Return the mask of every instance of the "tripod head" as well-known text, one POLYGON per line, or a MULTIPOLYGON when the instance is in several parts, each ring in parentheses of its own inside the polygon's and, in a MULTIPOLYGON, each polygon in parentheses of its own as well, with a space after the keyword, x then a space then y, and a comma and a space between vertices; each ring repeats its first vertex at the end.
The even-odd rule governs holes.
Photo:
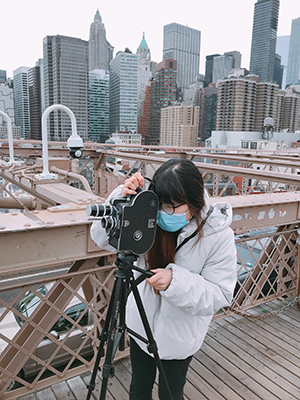
POLYGON ((142 279, 148 278, 154 275, 154 273, 148 270, 145 270, 138 267, 133 264, 138 258, 139 256, 131 252, 118 252, 117 255, 117 259, 116 257, 115 263, 119 270, 123 272, 126 276, 127 277, 131 277, 132 275, 132 270, 136 270, 146 277, 142 279))

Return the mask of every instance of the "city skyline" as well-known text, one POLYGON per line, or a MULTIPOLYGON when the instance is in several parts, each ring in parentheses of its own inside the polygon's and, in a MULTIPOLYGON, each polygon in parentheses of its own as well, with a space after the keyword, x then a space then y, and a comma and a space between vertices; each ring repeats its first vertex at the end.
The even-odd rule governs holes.
MULTIPOLYGON (((156 0, 152 0, 150 9, 143 7, 135 0, 124 2, 117 0, 112 7, 108 2, 100 4, 99 0, 90 0, 83 9, 81 4, 66 0, 62 3, 55 0, 47 7, 42 3, 32 0, 25 2, 18 0, 11 0, 10 7, 13 13, 6 12, 8 17, 3 20, 0 28, 1 44, 0 69, 6 70, 8 78, 13 76, 13 71, 21 66, 33 67, 38 59, 43 57, 42 44, 45 35, 63 35, 88 40, 90 25, 94 18, 95 13, 98 9, 105 27, 108 40, 115 49, 114 57, 118 51, 124 51, 126 46, 135 54, 144 33, 151 52, 152 60, 158 62, 163 60, 163 26, 175 22, 201 31, 200 66, 200 73, 205 74, 205 59, 206 55, 237 50, 242 54, 242 67, 249 68, 254 7, 257 0, 243 0, 242 8, 240 0, 215 0, 210 2, 190 0, 184 3, 185 7, 170 7, 163 5, 156 0)), ((278 36, 290 35, 292 20, 300 16, 299 5, 299 0, 282 0, 280 4, 278 28, 278 36)))

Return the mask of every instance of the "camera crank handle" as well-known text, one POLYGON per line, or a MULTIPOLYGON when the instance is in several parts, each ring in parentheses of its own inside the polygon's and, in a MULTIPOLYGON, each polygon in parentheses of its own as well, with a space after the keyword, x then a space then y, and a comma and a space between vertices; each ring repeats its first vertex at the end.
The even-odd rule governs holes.
POLYGON ((149 270, 145 270, 135 266, 134 265, 133 269, 139 272, 140 272, 148 278, 153 277, 151 276, 155 275, 154 273, 149 270))

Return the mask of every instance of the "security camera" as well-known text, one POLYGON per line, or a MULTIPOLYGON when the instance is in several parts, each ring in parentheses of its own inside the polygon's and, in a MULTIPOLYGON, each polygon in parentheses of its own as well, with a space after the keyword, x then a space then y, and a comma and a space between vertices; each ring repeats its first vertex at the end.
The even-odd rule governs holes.
POLYGON ((78 136, 70 136, 67 142, 68 147, 69 149, 69 153, 72 158, 80 158, 82 155, 83 139, 78 136))

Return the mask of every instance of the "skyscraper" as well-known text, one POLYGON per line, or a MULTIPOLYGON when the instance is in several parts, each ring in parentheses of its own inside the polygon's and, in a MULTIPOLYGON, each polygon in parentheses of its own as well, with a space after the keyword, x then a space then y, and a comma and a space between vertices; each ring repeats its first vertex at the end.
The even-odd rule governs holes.
POLYGON ((228 55, 223 54, 225 55, 215 57, 214 59, 213 66, 213 72, 212 81, 213 83, 217 83, 219 79, 220 80, 226 78, 233 67, 233 57, 228 55))
POLYGON ((178 85, 181 89, 188 88, 191 83, 197 79, 199 73, 200 55, 201 31, 175 23, 172 23, 164 26, 163 49, 163 60, 172 59, 177 61, 177 79, 178 85))
POLYGON ((288 56, 289 50, 290 36, 278 36, 277 38, 276 49, 276 53, 280 55, 281 57, 281 64, 283 68, 282 86, 283 90, 286 86, 286 78, 287 72, 288 56))
POLYGON ((218 88, 211 86, 209 86, 201 90, 200 97, 200 114, 199 118, 200 122, 199 133, 199 137, 201 141, 204 141, 211 136, 211 132, 216 129, 217 108, 218 96, 218 88))
POLYGON ((28 79, 28 75, 29 67, 19 67, 17 70, 13 71, 13 77, 14 83, 13 87, 14 103, 15 125, 21 127, 21 134, 26 140, 27 135, 30 131, 30 119, 29 98, 28 79))
POLYGON ((256 97, 255 116, 254 127, 254 131, 260 132, 264 132, 264 124, 265 118, 272 118, 275 124, 277 119, 278 103, 278 98, 279 86, 272 82, 260 82, 257 84, 256 97))
POLYGON ((99 10, 97 10, 94 18, 94 22, 90 25, 89 46, 89 71, 96 69, 101 69, 108 70, 109 64, 113 57, 113 53, 114 47, 110 45, 106 38, 106 31, 100 15, 99 10))
MULTIPOLYGON (((2 83, 0 79, 0 111, 4 112, 10 118, 12 123, 14 123, 14 106, 13 89, 6 80, 2 83)), ((0 125, 4 123, 6 124, 3 117, 0 114, 0 125)))
POLYGON ((29 97, 30 109, 30 139, 41 140, 42 138, 41 120, 44 109, 44 105, 43 100, 44 96, 43 87, 43 61, 44 60, 40 59, 33 68, 29 69, 28 74, 29 97))
POLYGON ((137 103, 137 115, 138 121, 142 114, 143 110, 143 100, 144 102, 146 88, 152 75, 151 66, 151 55, 150 50, 145 39, 145 33, 143 33, 143 37, 139 46, 137 50, 138 60, 138 70, 137 103))
POLYGON ((199 106, 191 106, 179 104, 178 104, 161 109, 161 124, 160 145, 163 145, 167 144, 171 146, 196 147, 197 145, 199 121, 199 106))
POLYGON ((295 132, 300 130, 300 93, 295 91, 293 87, 288 87, 285 91, 283 110, 281 127, 284 129, 288 129, 289 132, 295 132))
MULTIPOLYGON (((43 44, 44 72, 45 108, 55 104, 61 104, 69 108, 75 115, 78 133, 84 140, 88 140, 88 42, 77 38, 57 35, 44 37, 43 44)), ((71 133, 71 122, 69 117, 65 112, 57 111, 53 111, 49 116, 49 129, 48 134, 51 140, 66 141, 71 133)))
POLYGON ((206 56, 205 75, 205 87, 209 85, 209 84, 213 82, 213 62, 215 57, 220 56, 220 54, 212 54, 214 55, 210 55, 206 56))
POLYGON ((150 80, 146 88, 145 93, 145 97, 143 103, 142 113, 138 121, 138 132, 142 137, 142 142, 143 144, 151 142, 150 141, 150 133, 151 111, 151 88, 152 80, 150 80))
POLYGON ((257 75, 249 75, 244 77, 233 77, 220 81, 218 87, 218 94, 217 115, 216 130, 223 131, 250 131, 263 132, 264 128, 264 119, 271 117, 276 125, 278 109, 278 95, 279 89, 278 85, 272 82, 259 82, 257 75))
POLYGON ((274 66, 276 47, 277 30, 279 9, 279 0, 258 0, 255 5, 252 35, 252 39, 250 63, 250 73, 253 74, 258 75, 260 81, 273 81, 274 66))
POLYGON ((273 78, 274 82, 278 84, 280 89, 282 88, 282 81, 283 77, 284 67, 281 62, 281 57, 280 55, 276 53, 275 55, 274 64, 274 71, 273 78))
POLYGON ((146 139, 150 142, 145 142, 145 144, 156 145, 160 144, 160 127, 161 109, 169 106, 176 101, 176 95, 177 87, 176 83, 177 79, 177 61, 173 60, 165 60, 158 64, 158 69, 151 85, 150 128, 150 136, 146 139))
POLYGON ((0 83, 5 83, 7 81, 7 77, 6 70, 0 70, 0 83))
POLYGON ((101 69, 97 69, 89 72, 89 136, 92 141, 103 143, 109 138, 109 75, 108 71, 101 69))
POLYGON ((217 116, 216 125, 216 131, 253 131, 254 129, 256 98, 256 94, 258 77, 254 75, 246 77, 235 77, 229 78, 219 81, 218 88, 217 116))
POLYGON ((290 38, 290 42, 288 58, 287 75, 287 80, 286 82, 288 85, 293 84, 300 84, 300 18, 292 20, 292 25, 290 38))
POLYGON ((115 58, 111 62, 109 67, 110 77, 109 91, 110 105, 110 134, 120 130, 127 131, 125 130, 137 131, 137 86, 138 64, 138 55, 134 54, 129 50, 125 48, 125 52, 118 52, 115 58))
POLYGON ((236 51, 225 52, 224 55, 227 55, 232 57, 232 68, 235 69, 240 69, 241 67, 241 60, 242 56, 241 53, 235 50, 236 51))

